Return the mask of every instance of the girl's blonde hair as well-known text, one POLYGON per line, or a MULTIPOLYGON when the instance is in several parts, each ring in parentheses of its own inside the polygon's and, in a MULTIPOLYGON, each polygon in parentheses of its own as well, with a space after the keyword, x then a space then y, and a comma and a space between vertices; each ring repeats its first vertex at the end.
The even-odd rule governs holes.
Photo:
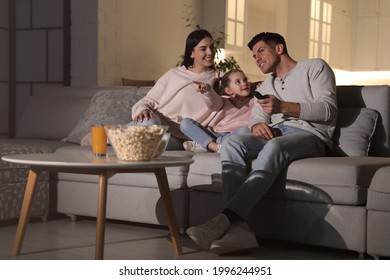
POLYGON ((241 73, 245 76, 244 72, 240 69, 232 69, 227 72, 221 77, 219 77, 214 81, 213 86, 214 90, 220 95, 227 95, 225 91, 225 88, 229 86, 230 80, 230 75, 234 73, 241 73))

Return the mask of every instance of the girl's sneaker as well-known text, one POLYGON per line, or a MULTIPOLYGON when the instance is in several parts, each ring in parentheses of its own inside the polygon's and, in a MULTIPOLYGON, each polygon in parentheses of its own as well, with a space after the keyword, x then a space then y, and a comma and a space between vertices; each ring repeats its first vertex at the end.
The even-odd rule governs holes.
POLYGON ((207 150, 198 143, 194 141, 185 141, 183 144, 184 149, 187 151, 196 153, 203 152, 207 152, 207 150))

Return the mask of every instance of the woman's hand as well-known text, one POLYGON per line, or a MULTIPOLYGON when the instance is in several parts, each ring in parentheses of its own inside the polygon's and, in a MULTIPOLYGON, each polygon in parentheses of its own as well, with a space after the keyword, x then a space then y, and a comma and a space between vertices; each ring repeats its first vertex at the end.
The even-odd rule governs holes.
POLYGON ((196 85, 196 89, 198 93, 199 92, 203 94, 204 93, 209 91, 211 87, 208 83, 203 83, 198 81, 194 81, 192 82, 196 85))
POLYGON ((152 117, 153 113, 150 111, 146 109, 142 111, 139 115, 135 117, 133 121, 135 124, 141 122, 145 119, 148 120, 152 117))

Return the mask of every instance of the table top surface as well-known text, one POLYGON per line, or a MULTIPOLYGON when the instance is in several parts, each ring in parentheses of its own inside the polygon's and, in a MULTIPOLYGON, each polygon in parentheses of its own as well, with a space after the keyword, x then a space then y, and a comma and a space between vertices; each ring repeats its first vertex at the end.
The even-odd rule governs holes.
POLYGON ((144 168, 154 168, 189 165, 193 163, 193 159, 185 157, 161 156, 157 158, 154 158, 149 161, 126 161, 120 160, 114 155, 109 155, 106 157, 96 157, 91 154, 79 153, 39 153, 35 154, 17 154, 2 156, 2 160, 8 162, 33 166, 61 167, 78 168, 76 167, 85 168, 105 168, 107 169, 114 168, 118 169, 123 168, 128 169, 135 168, 133 169, 144 168))

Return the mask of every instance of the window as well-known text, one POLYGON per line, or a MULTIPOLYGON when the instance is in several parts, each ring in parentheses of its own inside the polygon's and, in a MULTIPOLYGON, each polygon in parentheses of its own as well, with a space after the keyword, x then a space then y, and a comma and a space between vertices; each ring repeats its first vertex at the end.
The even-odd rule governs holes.
POLYGON ((330 54, 331 28, 332 8, 331 4, 321 0, 311 0, 310 28, 309 49, 309 58, 316 58, 320 57, 329 62, 330 54))
POLYGON ((244 34, 245 12, 245 0, 227 0, 227 16, 226 33, 227 37, 226 40, 226 44, 230 46, 243 47, 244 45, 244 34))

